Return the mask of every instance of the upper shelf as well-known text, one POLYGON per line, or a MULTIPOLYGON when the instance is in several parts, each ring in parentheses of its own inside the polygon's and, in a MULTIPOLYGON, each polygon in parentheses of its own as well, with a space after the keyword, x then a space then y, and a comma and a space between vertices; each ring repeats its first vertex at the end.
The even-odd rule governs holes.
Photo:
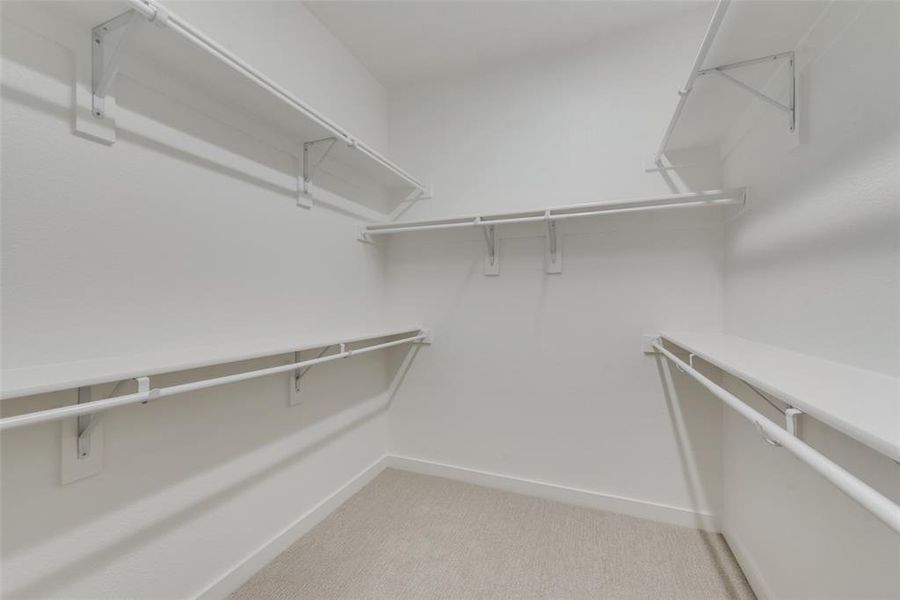
POLYGON ((607 201, 529 210, 519 212, 444 218, 420 221, 393 222, 363 226, 361 239, 365 241, 377 236, 412 232, 467 228, 473 227, 482 230, 486 244, 484 274, 492 276, 499 275, 499 239, 495 232, 495 225, 530 223, 543 223, 546 228, 546 239, 545 266, 547 273, 562 273, 562 251, 559 243, 556 226, 560 220, 663 209, 676 209, 736 205, 742 205, 746 198, 746 188, 684 193, 650 198, 607 201))
POLYGON ((443 218, 431 220, 396 222, 367 225, 363 227, 363 237, 370 236, 428 230, 449 229, 468 227, 490 227, 496 225, 535 222, 551 222, 568 219, 659 209, 667 209, 742 204, 745 200, 746 188, 691 192, 648 198, 638 198, 597 202, 537 209, 515 212, 443 218))
POLYGON ((723 334, 664 332, 661 337, 796 408, 896 461, 900 460, 900 379, 883 374, 723 334))
POLYGON ((262 340, 222 345, 184 348, 167 352, 159 352, 76 361, 3 370, 0 379, 1 384, 0 399, 6 399, 65 390, 141 377, 168 373, 309 350, 331 345, 348 344, 420 331, 421 327, 399 327, 344 334, 316 335, 310 334, 277 340, 262 340))
MULTIPOLYGON (((786 106, 791 106, 791 88, 793 84, 789 53, 796 51, 832 3, 819 1, 756 2, 720 0, 714 12, 707 32, 685 84, 680 93, 679 100, 656 156, 667 151, 704 147, 722 147, 731 131, 750 108, 767 101, 740 85, 740 82, 786 106), (723 70, 725 74, 739 80, 739 85, 717 72, 717 67, 727 66, 739 63, 737 67, 723 70), (780 57, 770 60, 739 64, 763 57, 780 57)), ((790 133, 791 115, 772 104, 760 108, 771 113, 771 118, 783 121, 786 132, 790 133)))
MULTIPOLYGON (((95 46, 93 96, 102 98, 119 69, 140 75, 140 62, 150 61, 175 78, 201 87, 209 96, 236 108, 275 135, 290 142, 301 161, 304 144, 318 142, 310 147, 307 183, 341 194, 346 189, 364 190, 395 201, 417 194, 429 195, 428 186, 295 95, 156 0, 128 0, 122 4, 72 3, 64 8, 79 17, 82 24, 90 19, 91 28, 103 24, 107 29, 94 29, 95 39, 99 33, 104 55, 98 62, 95 46), (130 6, 134 11, 135 23, 131 25, 129 16, 119 16, 130 6), (108 82, 98 89, 98 80, 108 82)), ((302 188, 303 172, 297 172, 302 188)), ((95 118, 104 117, 95 110, 95 118)), ((313 187, 307 186, 310 195, 313 187)))

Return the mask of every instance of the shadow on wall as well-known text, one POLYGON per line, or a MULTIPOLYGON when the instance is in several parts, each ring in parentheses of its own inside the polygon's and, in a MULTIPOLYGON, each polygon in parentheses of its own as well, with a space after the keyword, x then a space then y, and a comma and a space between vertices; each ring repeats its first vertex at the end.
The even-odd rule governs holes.
MULTIPOLYGON (((672 193, 698 192, 710 189, 710 173, 713 168, 717 174, 719 170, 720 159, 718 147, 698 147, 685 149, 669 150, 664 155, 664 164, 672 166, 657 172, 659 176, 672 193)), ((722 187, 718 180, 715 187, 722 187)))
POLYGON ((6 592, 12 596, 21 597, 56 597, 65 591, 67 585, 81 574, 111 562, 116 558, 186 525, 198 517, 213 510, 218 506, 234 498, 265 479, 272 477, 326 446, 330 443, 374 418, 386 409, 381 405, 377 410, 364 415, 310 444, 239 481, 212 494, 180 508, 163 519, 135 531, 113 543, 86 554, 77 555, 76 559, 50 573, 45 573, 31 584, 6 592))
MULTIPOLYGON (((371 424, 385 412, 415 359, 419 346, 386 351, 387 358, 370 355, 316 366, 303 377, 303 404, 288 407, 288 383, 284 377, 268 377, 105 412, 105 468, 96 476, 61 487, 58 480, 59 424, 53 423, 6 432, 3 436, 3 557, 7 565, 14 565, 18 556, 45 551, 47 546, 66 548, 89 546, 85 552, 59 552, 70 559, 4 591, 15 597, 56 597, 74 580, 183 527, 270 480, 289 475, 306 460, 340 438, 371 424), (41 472, 41 487, 28 482, 29 473, 41 472), (114 531, 108 539, 101 533, 84 536, 88 528, 95 532, 114 531)), ((154 377, 153 386, 164 386, 282 364, 281 359, 262 359, 154 377)), ((35 399, 45 408, 66 403, 73 395, 67 392, 3 402, 5 415, 35 410, 35 399)), ((108 395, 111 386, 97 386, 97 391, 108 395)))
MULTIPOLYGON (((833 164, 822 167, 818 176, 803 177, 796 173, 774 177, 766 185, 753 192, 740 228, 730 232, 733 238, 731 261, 741 269, 765 270, 793 263, 806 264, 823 263, 853 254, 882 256, 896 250, 900 232, 900 205, 896 191, 873 195, 871 189, 859 186, 856 181, 848 182, 846 172, 867 172, 872 165, 878 165, 887 149, 895 147, 896 131, 885 130, 869 138, 870 146, 858 149, 852 156, 833 156, 833 164), (854 196, 861 202, 859 210, 838 212, 836 201, 843 202, 854 196), (818 213, 819 219, 809 217, 818 213)), ((873 172, 869 181, 879 181, 873 172)))
MULTIPOLYGON (((709 437, 709 431, 703 420, 697 418, 698 414, 710 410, 721 410, 717 399, 686 375, 674 370, 663 356, 655 354, 657 369, 670 420, 675 434, 682 474, 693 506, 699 513, 710 507, 720 527, 722 506, 721 493, 722 466, 720 454, 716 456, 716 463, 712 469, 699 464, 701 457, 693 448, 693 442, 709 437)), ((720 534, 705 533, 702 538, 706 553, 721 573, 726 566, 711 536, 720 534)), ((738 590, 733 589, 731 581, 724 580, 730 594, 737 598, 738 590)), ((718 378, 710 368, 701 366, 707 376, 714 380, 718 378)), ((703 528, 698 517, 697 528, 703 528)))
MULTIPOLYGON (((207 97, 186 76, 178 77, 139 57, 132 57, 136 78, 120 73, 115 83, 117 109, 116 128, 119 142, 131 143, 254 186, 262 190, 296 202, 302 140, 293 140, 283 131, 259 118, 248 116, 248 111, 237 104, 223 105, 220 99, 207 97)), ((2 84, 3 100, 36 109, 70 123, 70 131, 74 134, 75 92, 75 51, 20 24, 3 18, 3 59, 7 61, 2 84), (56 92, 60 85, 71 88, 69 96, 63 103, 56 92)), ((366 182, 323 164, 314 182, 318 190, 316 204, 353 217, 372 219, 371 211, 384 212, 387 200, 366 182)), ((183 189, 186 195, 196 191, 183 189)), ((21 17, 20 6, 15 15, 21 17)))

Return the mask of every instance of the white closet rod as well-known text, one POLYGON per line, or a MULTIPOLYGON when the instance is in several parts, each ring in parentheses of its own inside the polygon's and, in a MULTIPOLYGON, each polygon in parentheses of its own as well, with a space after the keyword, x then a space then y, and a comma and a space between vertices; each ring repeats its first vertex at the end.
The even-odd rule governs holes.
POLYGON ((894 531, 900 534, 900 507, 895 503, 827 458, 720 386, 713 382, 669 351, 658 342, 653 344, 653 348, 674 363, 679 369, 693 378, 740 415, 753 423, 764 437, 778 444, 829 481, 844 493, 889 526, 894 531))
POLYGON ((648 210, 741 204, 745 198, 745 189, 735 189, 683 194, 631 201, 620 201, 606 202, 528 211, 503 215, 464 217, 424 221, 365 226, 363 234, 367 236, 431 230, 489 226, 493 225, 551 221, 648 210))
POLYGON ((717 34, 731 0, 719 0, 717 4, 705 35, 697 54, 688 77, 684 86, 678 93, 680 97, 654 158, 656 166, 662 166, 662 157, 666 150, 670 139, 679 120, 687 99, 700 72, 706 57, 717 34))
POLYGON ((422 341, 428 336, 421 332, 415 336, 353 350, 346 350, 346 344, 340 344, 341 352, 331 355, 290 364, 193 382, 124 395, 106 399, 41 411, 0 419, 0 431, 51 421, 60 420, 99 412, 126 405, 146 402, 160 398, 290 371, 297 369, 404 344, 422 341))
POLYGON ((167 26, 203 50, 217 58, 237 72, 243 75, 260 87, 266 90, 323 127, 352 147, 362 152, 425 194, 428 190, 426 186, 411 175, 348 133, 335 123, 316 111, 271 79, 217 43, 185 20, 153 0, 127 0, 131 6, 149 20, 162 26, 167 26))

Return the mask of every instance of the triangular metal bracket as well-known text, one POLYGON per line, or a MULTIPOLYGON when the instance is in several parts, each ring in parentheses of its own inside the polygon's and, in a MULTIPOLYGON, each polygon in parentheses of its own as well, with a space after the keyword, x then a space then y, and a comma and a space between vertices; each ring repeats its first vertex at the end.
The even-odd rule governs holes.
POLYGON ((120 68, 122 59, 133 42, 139 27, 145 20, 141 14, 132 9, 113 18, 93 28, 91 32, 92 56, 92 101, 91 114, 98 119, 103 119, 105 114, 104 100, 120 68), (122 31, 118 44, 112 46, 109 41, 109 35, 121 29, 122 31))
MULTIPOLYGON (((301 390, 301 380, 312 367, 314 365, 310 365, 305 367, 299 368, 293 371, 290 382, 289 406, 297 405, 302 402, 301 390)), ((325 356, 335 345, 331 344, 322 349, 315 358, 317 359, 325 356)), ((299 362, 303 359, 300 352, 294 352, 294 362, 299 362)))
POLYGON ((337 141, 336 137, 332 136, 326 138, 305 142, 302 147, 301 172, 298 178, 298 185, 297 206, 308 209, 313 207, 314 196, 312 192, 312 179, 315 172, 325 159, 333 148, 337 141), (328 144, 322 155, 315 162, 311 162, 310 157, 310 149, 319 144, 328 144))
POLYGON ((789 130, 793 132, 797 129, 796 108, 796 93, 797 89, 795 67, 795 51, 788 51, 756 58, 740 61, 702 70, 697 73, 698 76, 714 74, 720 77, 788 115, 789 130), (789 85, 788 92, 788 104, 784 104, 751 86, 730 75, 727 71, 739 68, 770 62, 779 60, 788 60, 789 85))

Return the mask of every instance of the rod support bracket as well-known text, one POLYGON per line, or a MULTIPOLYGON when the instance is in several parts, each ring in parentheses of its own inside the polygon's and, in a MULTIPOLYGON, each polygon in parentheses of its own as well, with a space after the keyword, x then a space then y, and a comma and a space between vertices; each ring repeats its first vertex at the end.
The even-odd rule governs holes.
POLYGON ((753 421, 754 424, 759 434, 766 443, 774 447, 781 447, 781 444, 778 442, 769 438, 766 434, 760 422, 758 421, 753 421))
POLYGON ((483 223, 482 217, 475 217, 475 225, 481 228, 486 243, 487 251, 484 260, 484 274, 487 276, 494 276, 499 275, 499 241, 496 235, 495 225, 483 223))
POLYGON ((153 16, 149 18, 149 21, 160 27, 164 27, 168 25, 170 13, 165 7, 160 4, 153 2, 148 2, 148 4, 152 6, 154 10, 153 16))
POLYGON ((557 274, 562 273, 562 253, 559 244, 557 229, 557 222, 552 218, 550 210, 546 210, 544 214, 547 236, 546 236, 545 259, 545 269, 548 274, 557 274))
POLYGON ((151 390, 150 381, 150 377, 139 377, 135 378, 136 384, 137 382, 138 393, 147 393, 148 396, 147 400, 144 400, 141 404, 145 405, 147 404, 158 395, 158 389, 156 395, 153 394, 153 390, 151 390))
POLYGON ((657 334, 643 334, 641 341, 641 350, 643 354, 659 354, 654 346, 662 343, 661 337, 657 334))
POLYGON ((802 410, 792 407, 787 407, 784 414, 785 415, 786 429, 789 433, 795 437, 798 437, 798 417, 806 413, 802 410))

